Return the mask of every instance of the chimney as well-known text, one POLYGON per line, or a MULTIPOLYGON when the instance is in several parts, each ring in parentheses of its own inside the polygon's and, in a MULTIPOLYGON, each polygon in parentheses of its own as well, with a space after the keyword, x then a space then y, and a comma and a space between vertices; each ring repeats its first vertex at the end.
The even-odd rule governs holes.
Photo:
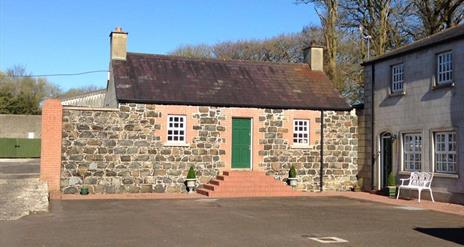
POLYGON ((311 70, 316 71, 323 71, 323 47, 315 44, 314 42, 311 42, 311 45, 303 49, 304 61, 309 64, 311 70))
POLYGON ((127 37, 128 33, 123 31, 121 27, 116 27, 115 30, 110 33, 110 52, 111 60, 126 60, 127 50, 127 37))

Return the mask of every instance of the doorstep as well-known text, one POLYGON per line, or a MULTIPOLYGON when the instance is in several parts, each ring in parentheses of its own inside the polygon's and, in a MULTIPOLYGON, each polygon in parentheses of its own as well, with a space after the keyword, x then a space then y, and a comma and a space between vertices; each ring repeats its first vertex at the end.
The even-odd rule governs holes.
POLYGON ((205 196, 201 195, 197 193, 129 193, 107 194, 90 194, 86 195, 74 194, 67 194, 55 193, 54 195, 50 193, 50 199, 55 200, 148 200, 171 199, 191 199, 208 198, 205 196))

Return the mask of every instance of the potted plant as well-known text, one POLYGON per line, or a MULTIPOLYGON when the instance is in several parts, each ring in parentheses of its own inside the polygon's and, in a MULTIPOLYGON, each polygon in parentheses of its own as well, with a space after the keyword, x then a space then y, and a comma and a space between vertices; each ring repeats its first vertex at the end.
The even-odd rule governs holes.
POLYGON ((188 172, 186 180, 186 184, 189 192, 192 192, 195 186, 196 180, 196 173, 193 166, 191 166, 188 172))
POLYGON ((388 176, 387 179, 387 192, 389 197, 391 198, 395 198, 396 196, 396 189, 397 191, 396 182, 396 178, 392 171, 388 176))
POLYGON ((88 189, 85 185, 85 176, 88 170, 88 168, 86 167, 79 167, 78 169, 78 173, 81 177, 83 182, 82 183, 82 187, 80 189, 80 194, 83 195, 87 195, 89 194, 89 190, 88 189))
POLYGON ((297 174, 296 169, 294 165, 292 165, 289 171, 288 182, 289 180, 289 185, 293 187, 296 187, 297 185, 297 176, 296 178, 297 174))

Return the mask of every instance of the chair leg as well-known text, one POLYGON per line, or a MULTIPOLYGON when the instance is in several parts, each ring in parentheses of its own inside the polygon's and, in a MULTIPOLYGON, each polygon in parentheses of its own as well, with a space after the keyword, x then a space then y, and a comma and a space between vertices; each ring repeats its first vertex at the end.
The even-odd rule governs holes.
POLYGON ((419 189, 418 192, 418 201, 420 204, 421 196, 421 189, 419 189))
POLYGON ((433 204, 435 202, 434 199, 433 194, 431 189, 429 189, 430 194, 433 204))
POLYGON ((401 187, 398 187, 398 192, 396 200, 397 199, 398 200, 399 199, 400 191, 401 187))

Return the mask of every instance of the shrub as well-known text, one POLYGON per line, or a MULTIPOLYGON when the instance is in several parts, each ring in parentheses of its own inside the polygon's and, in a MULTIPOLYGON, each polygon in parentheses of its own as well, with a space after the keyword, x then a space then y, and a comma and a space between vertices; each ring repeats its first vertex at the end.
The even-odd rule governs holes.
POLYGON ((387 181, 387 185, 390 186, 396 186, 396 178, 394 174, 393 173, 392 171, 388 176, 387 181))
POLYGON ((191 166, 189 170, 187 175, 187 179, 195 179, 196 177, 196 173, 193 166, 191 166))
POLYGON ((294 166, 293 164, 289 171, 289 178, 296 178, 297 174, 296 169, 294 166))

